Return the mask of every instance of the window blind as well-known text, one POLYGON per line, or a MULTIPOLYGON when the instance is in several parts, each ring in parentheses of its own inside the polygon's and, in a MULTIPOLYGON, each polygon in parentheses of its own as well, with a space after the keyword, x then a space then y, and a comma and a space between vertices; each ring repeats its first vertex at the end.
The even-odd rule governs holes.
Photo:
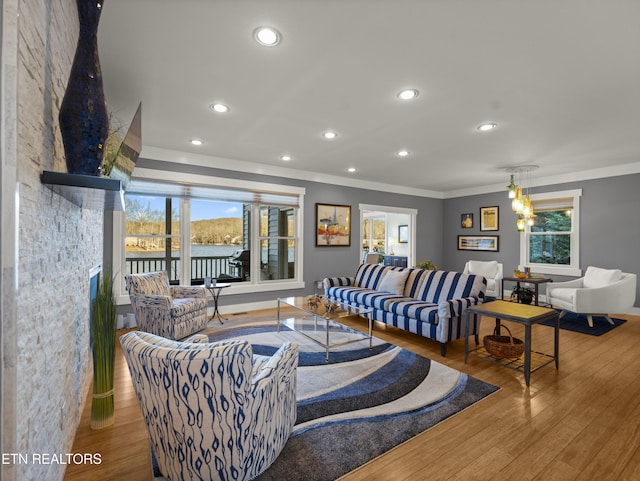
POLYGON ((300 195, 268 191, 258 191, 243 189, 235 189, 227 187, 210 186, 194 184, 180 184, 158 181, 153 181, 134 179, 127 185, 126 194, 162 196, 177 198, 207 200, 213 201, 236 202, 246 204, 251 204, 292 207, 300 207, 300 195))

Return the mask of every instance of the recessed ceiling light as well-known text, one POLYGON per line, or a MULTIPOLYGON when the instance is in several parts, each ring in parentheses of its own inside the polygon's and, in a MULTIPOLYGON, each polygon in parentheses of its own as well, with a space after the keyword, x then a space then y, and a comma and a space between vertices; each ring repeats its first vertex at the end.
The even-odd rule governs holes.
POLYGON ((254 37, 258 43, 264 46, 273 46, 277 45, 280 41, 281 37, 280 33, 275 29, 271 27, 266 27, 258 27, 254 32, 254 37))
POLYGON ((478 130, 483 132, 492 130, 496 128, 497 126, 497 124, 493 123, 485 123, 478 126, 477 129, 478 130))
POLYGON ((193 139, 190 140, 190 143, 195 146, 199 146, 203 145, 204 142, 202 140, 193 138, 195 139, 193 139))
POLYGON ((337 133, 332 131, 327 131, 322 134, 325 139, 331 140, 336 138, 337 137, 337 133))
POLYGON ((292 160, 292 156, 290 155, 283 155, 279 158, 284 161, 288 161, 292 160))
POLYGON ((416 89, 407 89, 400 91, 397 95, 399 99, 404 100, 411 100, 415 98, 419 95, 419 91, 416 89))
POLYGON ((352 173, 356 172, 356 168, 355 167, 351 167, 346 170, 351 173, 352 173))
POLYGON ((221 113, 226 113, 230 111, 230 109, 227 105, 219 103, 215 103, 210 105, 210 109, 216 112, 221 113))
POLYGON ((405 150, 401 150, 397 152, 397 155, 401 157, 405 157, 409 155, 409 151, 405 150))

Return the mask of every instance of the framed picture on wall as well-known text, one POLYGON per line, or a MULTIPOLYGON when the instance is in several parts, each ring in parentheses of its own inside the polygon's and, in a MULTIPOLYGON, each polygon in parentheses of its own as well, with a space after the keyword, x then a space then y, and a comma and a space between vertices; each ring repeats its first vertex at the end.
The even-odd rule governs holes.
POLYGON ((458 235, 458 250, 483 251, 499 252, 499 236, 462 235, 458 235))
POLYGON ((480 231, 499 231, 499 206, 491 206, 489 207, 480 207, 480 231))
POLYGON ((340 246, 350 246, 351 230, 351 206, 343 205, 326 204, 316 203, 316 246, 329 246, 333 247, 340 246))
POLYGON ((464 228, 472 228, 473 226, 473 214, 471 213, 463 213, 465 214, 461 214, 461 227, 464 228))
POLYGON ((398 228, 398 243, 408 243, 408 225, 399 225, 398 228))

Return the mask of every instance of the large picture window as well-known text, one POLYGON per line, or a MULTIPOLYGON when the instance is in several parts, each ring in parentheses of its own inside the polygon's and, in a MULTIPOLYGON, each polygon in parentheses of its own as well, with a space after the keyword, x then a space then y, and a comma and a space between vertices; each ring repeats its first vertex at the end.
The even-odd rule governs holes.
POLYGON ((535 217, 533 226, 528 226, 522 236, 521 253, 521 264, 526 267, 530 267, 534 272, 572 276, 582 275, 579 266, 579 202, 581 190, 531 195, 531 200, 534 206, 535 217))
MULTIPOLYGON (((122 281, 125 274, 167 270, 171 284, 198 285, 203 283, 205 277, 211 277, 223 282, 232 282, 235 293, 302 288, 302 243, 299 243, 304 189, 281 186, 281 192, 275 191, 273 185, 250 182, 234 182, 234 188, 206 185, 197 186, 193 182, 201 176, 187 176, 190 184, 182 184, 144 180, 133 180, 125 192, 125 212, 114 214, 114 272, 123 274, 117 277, 120 303, 129 302, 122 281), (237 189, 240 184, 245 190, 237 189)), ((206 178, 208 182, 221 179, 206 178)))

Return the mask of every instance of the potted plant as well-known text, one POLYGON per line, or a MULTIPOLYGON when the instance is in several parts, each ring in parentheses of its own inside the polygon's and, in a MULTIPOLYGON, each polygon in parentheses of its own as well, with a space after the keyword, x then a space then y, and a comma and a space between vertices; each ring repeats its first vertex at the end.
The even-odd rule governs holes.
POLYGON ((511 294, 511 298, 516 300, 521 303, 526 304, 531 304, 534 294, 534 290, 530 288, 518 285, 512 290, 511 294))
POLYGON ((91 429, 99 429, 109 426, 114 423, 114 379, 115 357, 116 329, 117 310, 113 294, 113 279, 108 275, 103 275, 100 280, 97 293, 91 305, 91 345, 93 357, 93 369, 94 373, 93 386, 93 394, 90 425, 91 429))
POLYGON ((428 270, 437 270, 437 266, 431 261, 430 260, 426 260, 420 262, 415 265, 415 268, 423 269, 428 270))

